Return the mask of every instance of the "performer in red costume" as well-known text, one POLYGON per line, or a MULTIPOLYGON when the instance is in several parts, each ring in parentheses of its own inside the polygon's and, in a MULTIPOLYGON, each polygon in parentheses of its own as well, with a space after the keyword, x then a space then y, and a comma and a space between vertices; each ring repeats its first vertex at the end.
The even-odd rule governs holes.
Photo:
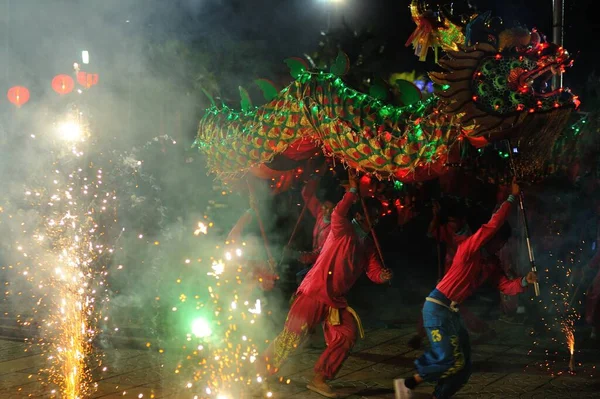
POLYGON ((524 291, 528 284, 537 282, 537 274, 531 271, 526 278, 510 280, 504 275, 496 254, 510 237, 510 226, 505 222, 512 204, 519 193, 519 186, 513 182, 512 193, 487 224, 483 225, 477 232, 465 240, 459 245, 451 267, 444 277, 426 299, 423 309, 423 317, 431 347, 429 351, 414 362, 418 372, 408 379, 398 379, 393 382, 397 399, 407 399, 413 397, 412 391, 419 383, 438 381, 432 396, 437 399, 451 398, 469 379, 471 371, 471 351, 468 333, 461 319, 458 306, 465 300, 487 279, 492 280, 504 294, 516 295, 524 291))
MULTIPOLYGON (((437 241, 444 243, 446 247, 444 263, 444 274, 447 273, 451 266, 458 246, 461 242, 468 238, 471 232, 462 209, 453 207, 444 211, 445 215, 441 215, 441 206, 436 200, 433 205, 433 218, 428 229, 428 235, 437 241)), ((460 312, 467 328, 471 333, 481 334, 494 332, 487 323, 480 319, 466 307, 460 307, 460 312)), ((417 332, 407 344, 414 349, 419 349, 422 344, 422 340, 427 336, 423 323, 423 319, 420 315, 417 325, 417 332)))
POLYGON ((361 323, 356 313, 348 306, 345 296, 363 272, 374 282, 380 284, 387 282, 392 278, 392 271, 383 268, 369 234, 370 228, 368 220, 375 224, 381 207, 379 202, 370 198, 365 201, 369 214, 367 219, 359 202, 353 207, 354 203, 359 199, 356 176, 350 171, 350 189, 334 209, 331 216, 331 231, 315 264, 308 273, 298 289, 296 298, 292 305, 283 329, 264 354, 260 364, 271 375, 276 373, 285 361, 318 324, 322 323, 327 347, 317 362, 314 368, 315 375, 307 387, 311 390, 329 398, 336 398, 340 396, 325 382, 334 378, 344 362, 355 343, 357 331, 363 336, 361 323), (350 211, 353 218, 349 218, 350 211))
POLYGON ((326 198, 321 202, 317 197, 316 192, 318 187, 319 181, 315 179, 311 179, 304 187, 302 191, 302 196, 306 206, 316 220, 313 230, 313 240, 312 251, 308 252, 299 252, 297 259, 306 267, 296 275, 299 284, 301 282, 317 259, 329 234, 331 227, 331 215, 335 206, 334 202, 326 198))

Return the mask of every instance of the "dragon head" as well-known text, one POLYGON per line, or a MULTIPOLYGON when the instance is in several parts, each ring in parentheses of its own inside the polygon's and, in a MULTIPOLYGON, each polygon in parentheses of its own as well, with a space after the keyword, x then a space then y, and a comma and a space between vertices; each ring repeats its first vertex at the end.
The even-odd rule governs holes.
MULTIPOLYGON (((438 62, 447 71, 430 73, 430 77, 438 86, 436 94, 440 99, 440 112, 454 115, 469 137, 485 138, 482 143, 509 138, 522 139, 547 151, 564 126, 571 111, 579 105, 579 99, 567 88, 552 88, 552 78, 561 74, 573 63, 572 58, 565 49, 547 41, 540 33, 520 28, 504 29, 495 34, 488 29, 483 32, 467 28, 467 45, 459 45, 457 50, 447 50, 446 57, 438 62), (486 40, 473 42, 475 36, 486 40)), ((490 21, 486 14, 485 21, 490 21)))

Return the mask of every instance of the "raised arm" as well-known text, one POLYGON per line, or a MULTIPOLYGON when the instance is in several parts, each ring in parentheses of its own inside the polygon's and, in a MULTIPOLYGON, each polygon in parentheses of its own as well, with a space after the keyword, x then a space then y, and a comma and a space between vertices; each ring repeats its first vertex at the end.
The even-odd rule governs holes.
POLYGON ((353 204, 358 198, 357 190, 354 188, 350 188, 345 194, 342 199, 335 207, 332 213, 331 218, 331 234, 338 235, 342 233, 347 227, 351 223, 348 219, 348 213, 353 204))
POLYGON ((302 196, 306 206, 313 216, 313 217, 318 218, 321 211, 321 202, 317 199, 316 192, 318 187, 319 181, 315 179, 310 179, 305 185, 302 190, 302 196))
POLYGON ((349 188, 339 203, 335 207, 331 216, 331 234, 338 236, 344 232, 349 227, 350 223, 348 219, 348 214, 354 202, 359 198, 358 189, 358 183, 356 175, 349 168, 348 172, 349 176, 349 188))
POLYGON ((509 197, 492 216, 489 222, 483 225, 470 237, 463 243, 471 253, 478 251, 495 235, 505 222, 509 214, 512 204, 515 200, 515 196, 511 195, 509 197))

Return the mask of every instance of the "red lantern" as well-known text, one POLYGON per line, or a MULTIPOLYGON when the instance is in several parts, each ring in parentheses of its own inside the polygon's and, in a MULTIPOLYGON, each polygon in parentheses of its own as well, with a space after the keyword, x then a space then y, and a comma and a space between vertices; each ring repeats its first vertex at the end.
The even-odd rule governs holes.
POLYGON ((81 71, 77 73, 77 80, 79 84, 89 89, 92 86, 97 84, 98 82, 98 74, 89 74, 85 72, 81 71))
POLYGON ((24 104, 28 102, 30 95, 29 91, 27 88, 19 86, 14 86, 8 90, 7 95, 8 100, 19 108, 24 104))
POLYGON ((71 92, 74 87, 74 80, 68 75, 61 74, 54 77, 52 81, 52 87, 54 91, 61 95, 67 94, 71 92))

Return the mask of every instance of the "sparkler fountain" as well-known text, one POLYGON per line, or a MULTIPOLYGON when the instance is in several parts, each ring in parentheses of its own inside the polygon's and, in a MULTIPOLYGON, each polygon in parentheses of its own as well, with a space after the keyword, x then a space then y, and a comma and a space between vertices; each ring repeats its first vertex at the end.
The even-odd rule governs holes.
MULTIPOLYGON (((30 343, 38 345, 48 362, 40 372, 40 378, 59 388, 51 390, 52 396, 68 399, 88 398, 98 386, 92 380, 91 373, 94 363, 99 364, 101 358, 93 353, 92 342, 98 333, 96 324, 101 316, 96 304, 107 294, 105 282, 107 256, 114 251, 105 244, 106 229, 101 220, 114 218, 110 211, 116 199, 114 192, 103 187, 103 171, 91 163, 87 165, 80 147, 86 141, 89 132, 81 120, 81 112, 74 107, 67 121, 60 125, 58 131, 61 141, 68 146, 52 152, 51 165, 46 165, 42 181, 26 182, 30 188, 25 191, 26 210, 38 216, 22 222, 16 247, 20 255, 19 269, 21 274, 30 284, 35 305, 31 315, 22 324, 38 326, 39 337, 29 339, 30 343)), ((56 143, 54 138, 40 136, 39 140, 49 139, 56 143)))

